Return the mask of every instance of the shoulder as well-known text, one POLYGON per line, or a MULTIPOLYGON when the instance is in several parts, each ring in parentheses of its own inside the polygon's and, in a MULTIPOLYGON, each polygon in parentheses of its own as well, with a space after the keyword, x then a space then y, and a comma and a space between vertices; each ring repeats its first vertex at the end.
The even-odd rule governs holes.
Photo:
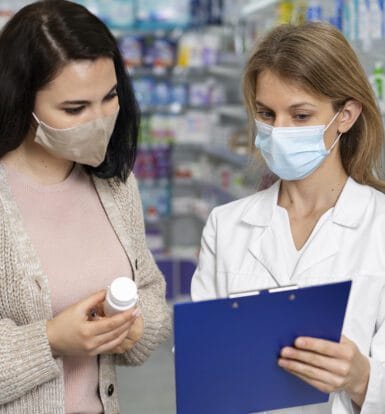
POLYGON ((210 216, 214 219, 228 224, 233 223, 233 224, 243 222, 256 224, 260 221, 266 221, 272 213, 272 208, 276 201, 277 194, 279 187, 279 183, 277 182, 267 189, 260 191, 241 199, 214 208, 210 216))
POLYGON ((372 207, 374 207, 370 210, 373 212, 373 216, 377 219, 378 224, 382 223, 381 225, 381 229, 384 229, 385 223, 385 194, 382 192, 372 187, 369 187, 370 189, 372 203, 372 207))
POLYGON ((381 213, 381 214, 385 213, 385 195, 382 191, 378 190, 372 186, 359 183, 350 178, 351 187, 353 188, 352 192, 351 201, 360 204, 366 203, 369 211, 373 211, 377 214, 381 213))
MULTIPOLYGON (((125 182, 122 181, 116 177, 102 180, 105 183, 104 188, 108 188, 111 192, 114 198, 122 203, 136 203, 140 202, 140 198, 137 181, 133 172, 131 172, 125 182)), ((100 180, 99 178, 95 180, 100 180)))
POLYGON ((262 196, 259 192, 252 195, 230 202, 213 208, 211 215, 224 220, 228 219, 235 216, 241 216, 248 208, 250 206, 257 203, 259 198, 262 196))
POLYGON ((361 184, 350 178, 347 183, 336 204, 334 215, 334 219, 342 224, 351 225, 357 227, 374 229, 379 227, 383 228, 385 223, 385 194, 369 185, 361 184))
POLYGON ((131 172, 125 182, 123 182, 119 179, 116 177, 105 179, 112 191, 116 193, 134 191, 136 191, 138 186, 137 185, 137 181, 133 172, 131 172))
POLYGON ((380 209, 383 209, 385 212, 385 195, 383 192, 376 189, 368 186, 372 195, 373 199, 380 209))

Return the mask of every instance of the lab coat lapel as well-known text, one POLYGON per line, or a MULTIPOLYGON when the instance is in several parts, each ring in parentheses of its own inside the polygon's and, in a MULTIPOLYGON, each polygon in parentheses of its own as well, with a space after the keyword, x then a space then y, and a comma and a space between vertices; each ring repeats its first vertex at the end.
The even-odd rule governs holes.
POLYGON ((251 239, 251 243, 248 247, 249 251, 253 255, 255 259, 259 261, 270 275, 272 279, 272 286, 273 288, 275 283, 277 286, 286 285, 289 280, 289 276, 282 253, 277 236, 272 230, 271 226, 267 226, 261 231, 261 229, 255 229, 253 236, 251 239))
POLYGON ((294 279, 298 277, 304 272, 323 261, 333 256, 337 255, 341 245, 342 233, 348 229, 354 231, 361 223, 366 210, 372 196, 370 187, 359 184, 349 177, 334 208, 331 218, 322 225, 312 237, 304 251, 291 278, 294 279))
POLYGON ((259 261, 270 275, 272 279, 272 287, 275 283, 278 285, 282 284, 287 277, 284 260, 280 260, 278 255, 279 251, 279 241, 273 232, 271 226, 272 218, 275 206, 277 202, 280 185, 280 179, 268 189, 260 192, 255 200, 246 208, 242 218, 243 222, 251 226, 252 235, 250 238, 247 248, 254 258, 259 261))

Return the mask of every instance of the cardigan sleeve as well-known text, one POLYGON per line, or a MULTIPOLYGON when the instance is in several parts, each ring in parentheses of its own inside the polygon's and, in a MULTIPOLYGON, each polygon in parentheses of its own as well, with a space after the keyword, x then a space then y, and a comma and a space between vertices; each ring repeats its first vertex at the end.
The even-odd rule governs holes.
POLYGON ((15 400, 21 397, 38 386, 55 378, 60 375, 60 369, 52 355, 51 350, 46 333, 46 321, 42 320, 30 324, 18 326, 10 319, 0 319, 0 406, 4 404, 15 400))
POLYGON ((144 321, 144 333, 142 337, 134 346, 131 350, 121 355, 116 355, 115 362, 120 365, 139 365, 146 361, 152 352, 163 342, 167 339, 171 331, 171 312, 166 302, 165 295, 166 284, 163 276, 156 264, 152 255, 146 245, 144 223, 142 205, 136 181, 134 176, 131 172, 126 185, 126 204, 126 208, 130 211, 126 213, 129 218, 130 231, 137 243, 138 261, 137 277, 136 281, 138 286, 139 300, 139 304, 144 321))
POLYGON ((2 203, 0 203, 0 301, 0 407, 4 404, 18 399, 35 388, 59 376, 61 371, 57 361, 53 358, 46 331, 46 322, 43 318, 31 319, 16 306, 20 303, 24 307, 26 286, 21 286, 15 272, 15 267, 17 254, 11 247, 11 230, 9 224, 5 220, 5 214, 2 203))

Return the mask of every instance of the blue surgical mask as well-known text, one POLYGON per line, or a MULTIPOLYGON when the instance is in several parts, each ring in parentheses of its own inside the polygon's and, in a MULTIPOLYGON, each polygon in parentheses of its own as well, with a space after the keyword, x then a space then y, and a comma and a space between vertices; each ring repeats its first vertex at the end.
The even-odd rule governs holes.
POLYGON ((282 179, 287 180, 299 180, 306 177, 316 170, 326 158, 337 143, 342 134, 340 133, 330 148, 326 149, 324 141, 324 133, 337 117, 339 113, 338 111, 328 125, 324 125, 293 127, 274 127, 265 123, 256 120, 257 132, 255 143, 256 147, 259 149, 269 168, 273 173, 282 179))

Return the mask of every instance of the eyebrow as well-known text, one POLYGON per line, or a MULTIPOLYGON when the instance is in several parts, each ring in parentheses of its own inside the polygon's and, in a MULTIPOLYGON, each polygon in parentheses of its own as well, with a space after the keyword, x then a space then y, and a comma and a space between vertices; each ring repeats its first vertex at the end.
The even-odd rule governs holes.
MULTIPOLYGON (((289 109, 294 109, 303 106, 309 106, 316 107, 315 105, 309 102, 301 102, 290 106, 289 109)), ((256 104, 260 106, 265 108, 270 109, 270 108, 261 102, 257 100, 256 99, 256 104)))
MULTIPOLYGON (((84 100, 68 100, 61 103, 63 105, 85 105, 90 103, 90 101, 84 100)), ((115 84, 109 91, 105 96, 107 96, 111 94, 116 88, 117 90, 117 84, 115 84)))

